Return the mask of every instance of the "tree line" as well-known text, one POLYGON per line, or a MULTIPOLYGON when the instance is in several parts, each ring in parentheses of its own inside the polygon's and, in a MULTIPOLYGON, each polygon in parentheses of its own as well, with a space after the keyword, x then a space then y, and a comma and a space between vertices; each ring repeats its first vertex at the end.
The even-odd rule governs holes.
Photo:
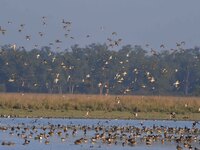
POLYGON ((0 49, 0 92, 28 92, 51 93, 92 94, 118 94, 137 95, 141 94, 150 95, 191 95, 196 96, 200 94, 200 47, 185 49, 180 46, 174 49, 157 51, 152 49, 148 50, 138 45, 126 45, 117 50, 112 50, 105 44, 98 44, 94 43, 83 47, 76 45, 72 46, 70 50, 67 49, 63 51, 53 51, 50 47, 46 46, 28 51, 23 48, 17 48, 10 45, 3 45, 0 49))

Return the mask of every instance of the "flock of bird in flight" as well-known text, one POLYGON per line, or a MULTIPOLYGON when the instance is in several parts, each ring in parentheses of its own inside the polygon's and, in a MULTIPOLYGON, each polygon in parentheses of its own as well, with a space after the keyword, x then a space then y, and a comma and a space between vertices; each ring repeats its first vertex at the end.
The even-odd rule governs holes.
MULTIPOLYGON (((72 33, 72 23, 71 21, 67 21, 64 19, 60 20, 63 31, 63 34, 61 38, 55 39, 52 43, 52 41, 47 44, 50 46, 56 46, 52 48, 60 51, 61 47, 60 48, 59 44, 64 43, 63 38, 68 39, 75 40, 75 36, 72 36, 71 31, 72 33)), ((35 37, 35 35, 32 35, 24 33, 26 28, 28 29, 27 25, 23 23, 21 24, 19 24, 18 27, 17 32, 21 34, 22 35, 22 39, 26 39, 27 41, 31 41, 33 36, 35 37)), ((120 38, 116 39, 112 38, 107 38, 107 40, 108 46, 113 48, 114 47, 119 45, 122 41, 122 39, 120 38)), ((45 16, 43 16, 41 20, 42 20, 41 23, 44 28, 46 28, 48 25, 48 18, 45 16)), ((7 32, 10 30, 3 27, 0 25, 0 34, 6 36, 7 32)), ((38 31, 37 35, 42 38, 44 38, 46 35, 45 31, 38 31)), ((112 32, 111 35, 113 36, 117 36, 117 32, 112 32)), ((15 43, 11 45, 13 46, 12 47, 16 49, 17 47, 17 44, 15 43)), ((8 21, 7 24, 10 25, 14 24, 14 22, 10 21, 8 21)), ((38 48, 40 46, 37 44, 33 44, 34 48, 38 48)), ((90 38, 91 36, 90 34, 86 34, 85 37, 86 38, 90 38)), ((104 31, 105 28, 102 25, 100 28, 101 31, 104 31)), ((18 47, 18 48, 25 49, 24 45, 18 47)), ((9 28, 10 28, 10 26, 6 27, 9 28)), ((43 46, 45 45, 40 45, 43 46)), ((31 28, 30 30, 32 30, 31 28)), ((41 30, 43 30, 42 28, 41 30)))
MULTIPOLYGON (((71 33, 72 23, 71 21, 67 21, 63 18, 60 22, 62 26, 64 37, 75 41, 75 37, 70 34, 71 33)), ((114 48, 120 45, 122 41, 122 38, 118 38, 118 36, 117 32, 113 32, 109 34, 111 35, 106 40, 107 46, 111 48, 114 48)), ((127 77, 127 71, 122 71, 117 73, 116 74, 114 78, 114 79, 119 84, 124 82, 126 75, 127 77)), ((49 42, 49 47, 56 45, 56 49, 60 49, 59 44, 63 42, 61 39, 55 39, 55 41, 53 42, 49 42)), ((148 71, 146 71, 146 76, 149 82, 152 83, 156 82, 156 80, 154 76, 148 71)), ((20 24, 18 28, 18 33, 21 34, 23 33, 25 28, 26 28, 26 24, 20 24)), ((106 65, 107 65, 112 61, 113 57, 114 56, 109 56, 108 60, 105 60, 105 63, 103 67, 102 65, 102 71, 104 70, 106 65)), ((46 27, 48 23, 47 22, 48 18, 44 16, 41 18, 42 22, 41 21, 42 26, 46 27)), ((0 35, 5 36, 8 31, 7 29, 1 26, 0 27, 0 35)), ((123 70, 123 64, 124 64, 129 62, 129 53, 126 54, 127 59, 119 62, 119 65, 122 65, 122 70, 123 70)), ((55 76, 54 83, 57 84, 59 83, 60 79, 61 78, 60 73, 56 73, 55 76)), ((67 67, 62 61, 61 66, 64 70, 70 69, 68 70, 74 69, 74 66, 69 66, 67 67)), ((100 88, 104 87, 109 89, 108 84, 99 81, 98 87, 100 88)), ((17 48, 20 49, 26 49, 22 46, 17 47, 16 43, 13 44, 9 46, 15 51, 17 48)), ((156 56, 160 54, 157 51, 152 48, 150 49, 151 54, 156 56)), ((32 35, 25 34, 24 37, 28 42, 32 39, 32 35)), ((176 80, 173 84, 174 87, 179 88, 180 84, 180 80, 176 80)), ((185 45, 185 41, 183 41, 179 43, 176 43, 176 46, 181 49, 181 47, 185 45)), ((9 82, 15 82, 15 74, 12 74, 8 81, 9 82)), ((40 31, 38 31, 38 36, 42 38, 45 37, 45 33, 40 31)), ((52 63, 54 63, 56 59, 55 55, 54 57, 50 52, 48 56, 52 58, 52 63)), ((83 77, 82 82, 83 82, 91 77, 90 73, 88 73, 85 78, 85 80, 83 77)), ((124 94, 128 93, 131 90, 128 86, 123 92, 124 94)), ((133 72, 136 76, 139 72, 139 68, 135 68, 133 72)), ((161 43, 160 48, 165 49, 165 45, 161 43)), ((40 59, 40 54, 35 55, 36 59, 40 59)), ((167 68, 163 68, 162 72, 164 73, 167 72, 167 68)), ((8 25, 13 24, 12 20, 7 22, 8 25)), ((71 79, 71 75, 68 75, 67 80, 68 81, 71 79)), ((90 38, 91 34, 88 34, 84 37, 89 38, 90 38)), ((145 43, 145 47, 147 48, 151 45, 145 43)), ((141 87, 146 89, 146 85, 142 84, 141 87)), ((33 48, 37 48, 39 44, 35 44, 33 48)), ((137 82, 137 78, 136 77, 132 83, 133 83, 137 82)), ((104 27, 100 27, 100 30, 104 31, 104 27)), ((23 80, 22 82, 22 86, 26 85, 25 84, 23 80)), ((34 86, 38 86, 38 83, 34 83, 34 86)), ((24 62, 25 67, 27 64, 28 66, 27 62, 24 62)), ((178 68, 173 71, 178 72, 178 68)), ((5 65, 6 65, 10 64, 7 61, 5 65)), ((156 87, 152 87, 153 91, 156 87)), ((174 51, 176 50, 172 49, 170 49, 174 51)), ((48 82, 47 85, 48 87, 48 82)))

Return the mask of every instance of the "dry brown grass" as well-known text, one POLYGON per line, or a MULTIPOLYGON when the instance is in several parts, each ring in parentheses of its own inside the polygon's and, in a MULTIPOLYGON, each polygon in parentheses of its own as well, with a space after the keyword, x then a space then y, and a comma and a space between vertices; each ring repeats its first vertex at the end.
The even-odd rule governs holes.
POLYGON ((183 97, 161 96, 119 96, 120 100, 120 103, 117 103, 116 96, 90 95, 72 95, 68 94, 64 95, 58 94, 30 94, 24 93, 26 94, 16 93, 0 93, 0 108, 5 109, 14 109, 37 110, 41 109, 52 110, 77 110, 88 111, 86 110, 95 111, 118 111, 141 112, 165 112, 167 113, 174 112, 182 114, 189 112, 192 113, 198 113, 200 106, 200 97, 183 97), (187 107, 185 106, 187 103, 187 107))

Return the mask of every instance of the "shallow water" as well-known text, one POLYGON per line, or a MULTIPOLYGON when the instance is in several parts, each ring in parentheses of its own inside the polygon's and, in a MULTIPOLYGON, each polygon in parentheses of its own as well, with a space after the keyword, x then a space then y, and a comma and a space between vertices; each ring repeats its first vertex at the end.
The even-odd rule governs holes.
MULTIPOLYGON (((157 133, 150 133, 146 132, 141 134, 139 138, 137 138, 137 144, 133 146, 127 144, 123 146, 123 140, 115 140, 118 142, 112 143, 103 143, 100 139, 92 143, 90 139, 97 133, 94 128, 98 126, 103 127, 107 132, 114 127, 124 127, 132 129, 132 127, 137 128, 147 128, 152 129, 153 127, 157 127, 166 128, 173 127, 177 129, 186 127, 192 129, 193 121, 177 121, 155 120, 114 120, 92 119, 63 119, 29 118, 0 118, 0 125, 1 128, 0 133, 0 143, 4 142, 13 142, 16 144, 12 146, 0 145, 0 150, 5 150, 9 149, 13 150, 18 149, 22 149, 37 150, 35 149, 49 150, 60 149, 58 150, 71 149, 93 149, 91 150, 98 149, 100 150, 109 149, 117 150, 122 149, 133 149, 141 150, 145 149, 150 150, 161 150, 176 149, 177 143, 174 141, 167 141, 162 144, 159 140, 154 142, 149 146, 144 142, 140 141, 141 137, 157 133), (49 132, 52 125, 54 129, 54 135, 50 136, 45 139, 44 137, 40 140, 35 140, 34 137, 36 137, 41 133, 47 135, 49 132), (88 141, 87 143, 83 143, 79 145, 75 145, 74 142, 82 137, 87 139, 88 141), (91 129, 84 135, 83 129, 81 128, 85 126, 91 129), (31 143, 23 145, 25 138, 22 138, 22 134, 26 136, 26 139, 31 143), (75 127, 77 130, 75 135, 71 135, 75 127), (68 130, 65 132, 63 131, 63 127, 67 127, 68 130), (44 144, 47 139, 50 143, 48 144, 44 144), (60 131, 62 135, 56 134, 60 131), (65 141, 61 141, 62 136, 65 141), (35 130, 31 130, 34 126, 35 130), (13 126, 15 129, 11 130, 13 126), (5 127, 7 129, 2 129, 5 127), (31 134, 31 137, 28 136, 31 134)), ((199 142, 200 137, 199 132, 194 135, 197 137, 197 141, 192 143, 192 147, 200 147, 199 142)), ((200 124, 197 123, 195 127, 198 131, 200 129, 200 124)), ((117 134, 121 134, 122 132, 116 131, 117 134)), ((127 135, 132 135, 132 133, 127 132, 127 135)), ((98 131, 99 135, 104 131, 98 131)), ((189 133, 183 136, 193 135, 189 133)), ((183 143, 179 143, 179 145, 183 147, 183 143)), ((159 134, 163 137, 163 133, 159 134)), ((180 136, 176 134, 175 136, 180 136)))

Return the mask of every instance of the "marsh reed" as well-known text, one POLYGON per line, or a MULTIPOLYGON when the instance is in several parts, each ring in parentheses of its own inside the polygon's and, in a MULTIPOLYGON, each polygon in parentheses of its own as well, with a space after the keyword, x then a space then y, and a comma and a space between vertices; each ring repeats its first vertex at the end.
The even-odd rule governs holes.
POLYGON ((141 112, 167 112, 165 113, 175 112, 181 114, 188 113, 199 113, 200 103, 200 97, 184 97, 162 96, 120 96, 110 95, 106 96, 102 95, 86 95, 54 94, 45 94, 13 93, 0 93, 0 109, 13 109, 36 110, 61 110, 65 111, 70 110, 93 111, 118 111, 141 112), (118 99, 115 97, 119 97, 118 99))

